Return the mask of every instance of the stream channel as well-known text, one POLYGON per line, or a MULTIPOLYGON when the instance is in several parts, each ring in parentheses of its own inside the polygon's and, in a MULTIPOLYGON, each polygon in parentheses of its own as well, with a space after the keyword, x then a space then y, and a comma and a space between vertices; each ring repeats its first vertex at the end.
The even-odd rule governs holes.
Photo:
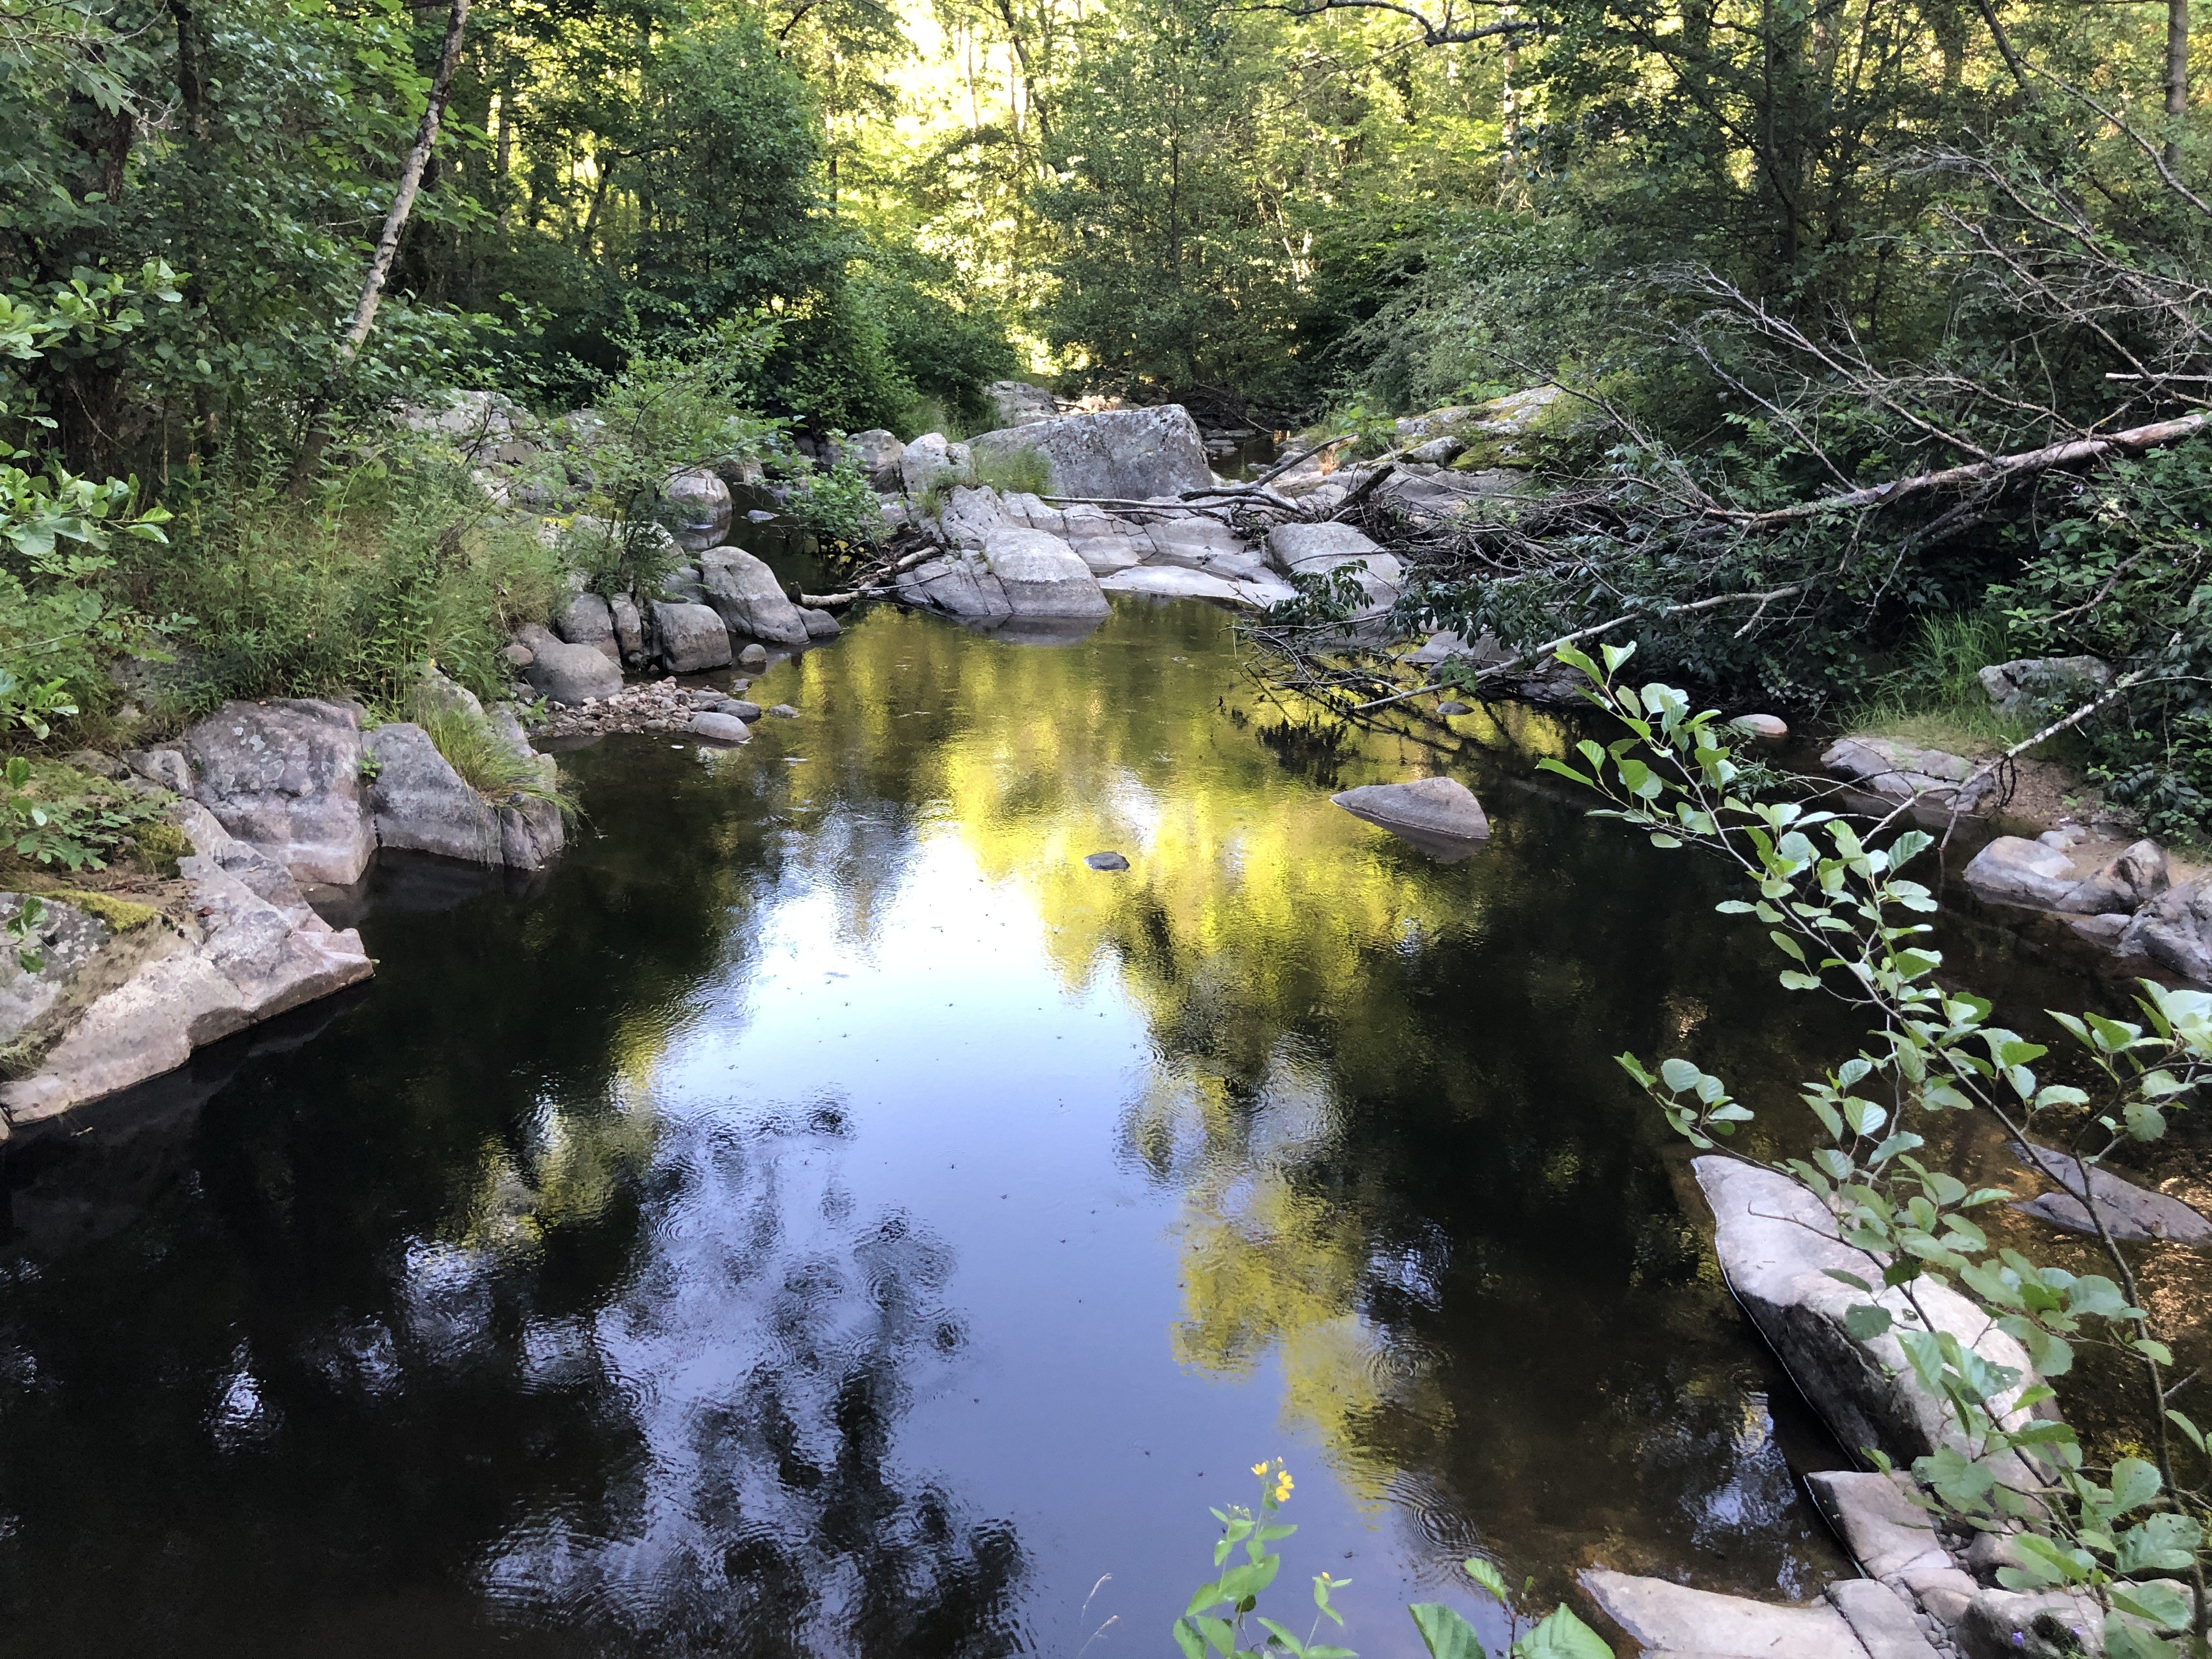
POLYGON ((1785 996, 1757 941, 1711 908, 1728 889, 1691 854, 1657 853, 1532 767, 1571 734, 1518 706, 1462 717, 1442 750, 1416 733, 1334 734, 1255 690, 1220 611, 1127 600, 1086 640, 1022 645, 882 606, 829 646, 769 669, 749 695, 799 709, 728 751, 639 735, 563 755, 586 815, 558 868, 530 883, 388 857, 339 908, 380 963, 372 985, 227 1044, 8 1156, 9 1243, 0 1279, 0 1654, 1056 1656, 1155 1655, 1211 1562, 1212 1505, 1253 1501, 1252 1462, 1280 1455, 1297 1480, 1275 1615, 1305 1634, 1313 1572, 1344 1577, 1345 1643, 1372 1659, 1419 1650, 1403 1601, 1447 1598, 1502 1635, 1455 1565, 1479 1549, 1548 1607, 1590 1563, 1791 1599, 1849 1570, 1796 1479, 1841 1462, 1718 1282, 1667 1132, 1608 1057, 1685 1052, 1769 1103, 1850 1033, 1818 1000, 1785 996), (1496 832, 1472 857, 1445 864, 1331 805, 1330 791, 1446 769, 1478 790, 1496 832))

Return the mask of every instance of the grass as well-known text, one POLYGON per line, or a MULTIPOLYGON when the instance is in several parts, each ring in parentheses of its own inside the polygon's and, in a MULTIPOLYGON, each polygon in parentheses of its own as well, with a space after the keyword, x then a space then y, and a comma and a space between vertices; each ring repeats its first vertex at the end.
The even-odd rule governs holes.
POLYGON ((1021 447, 1001 455, 978 459, 972 468, 975 483, 1006 494, 1021 493, 1042 495, 1051 489, 1051 465, 1048 457, 1033 447, 1021 447))
POLYGON ((537 754, 515 750, 489 721, 459 702, 418 696, 413 710, 415 720, 442 756, 468 785, 494 805, 514 805, 522 801, 545 801, 568 814, 574 804, 556 780, 550 781, 537 754))
POLYGON ((1890 738, 1917 748, 1933 748, 1974 757, 2008 748, 2032 730, 2019 720, 2001 714, 1992 707, 1978 679, 1978 669, 2011 658, 2009 640, 2002 619, 1984 613, 1948 613, 1923 619, 1899 667, 1877 681, 1873 696, 1847 712, 1849 729, 1890 738))

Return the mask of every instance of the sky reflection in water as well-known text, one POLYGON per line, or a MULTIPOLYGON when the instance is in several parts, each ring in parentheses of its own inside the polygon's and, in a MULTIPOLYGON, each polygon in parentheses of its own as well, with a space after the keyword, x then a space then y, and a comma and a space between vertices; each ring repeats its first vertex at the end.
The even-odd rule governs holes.
POLYGON ((1676 1202, 1675 1164, 1607 1055, 1680 1042, 1749 1084, 1792 1076, 1803 1012, 1724 951, 1697 867, 1659 858, 1528 778, 1528 757, 1562 736, 1528 711, 1465 721, 1456 753, 1297 727, 1240 681, 1219 614, 1185 605, 1126 607, 1087 641, 1023 647, 885 611, 757 686, 805 711, 728 754, 631 738, 569 755, 591 824, 550 879, 514 891, 422 863, 382 872, 362 920, 380 978, 307 1042, 210 1056, 162 1091, 9 1163, 16 1252, 0 1298, 0 1567, 12 1613, 0 1652, 157 1641, 164 1652, 1075 1654, 1152 1653, 1210 1561, 1211 1504, 1249 1501, 1249 1463, 1280 1453, 1298 1478, 1282 1593, 1294 1607, 1316 1570, 1349 1577, 1350 1644, 1372 1656, 1418 1649, 1400 1601, 1457 1591, 1454 1563, 1478 1547, 1555 1596, 1591 1561, 1725 1587, 1808 1595, 1838 1562, 1789 1471, 1833 1459, 1727 1300, 1676 1202), (1447 765, 1479 789, 1498 829, 1480 854, 1447 867, 1329 805, 1328 791, 1447 765), (1110 847, 1134 867, 1108 875, 1080 860, 1110 847))

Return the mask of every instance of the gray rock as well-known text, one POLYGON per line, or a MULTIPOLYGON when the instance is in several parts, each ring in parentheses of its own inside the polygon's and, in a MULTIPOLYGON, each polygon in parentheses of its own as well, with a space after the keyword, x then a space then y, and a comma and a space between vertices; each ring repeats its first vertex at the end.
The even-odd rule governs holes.
POLYGON ((763 646, 756 643, 747 645, 738 653, 737 661, 738 665, 750 672, 757 672, 765 669, 768 665, 768 653, 763 646))
POLYGON ((503 661, 515 668, 526 668, 534 659, 534 654, 528 647, 519 641, 512 641, 502 647, 499 654, 503 661))
POLYGON ((1008 380, 992 383, 987 389, 1002 427, 1013 428, 1053 420, 1059 416, 1058 404, 1049 391, 1022 381, 1008 380))
POLYGON ((1437 704, 1437 713, 1447 717, 1463 715, 1473 712, 1473 706, 1455 699, 1442 701, 1437 704))
POLYGON ((2067 915, 2063 917, 2068 926, 2084 940, 2101 948, 2117 952, 2122 938, 2133 918, 2122 913, 2106 913, 2090 915, 2067 915))
POLYGON ((1843 1615, 1825 1600, 1806 1606, 1774 1605, 1693 1589, 1664 1581, 1592 1568, 1581 1573, 1579 1582, 1600 1608, 1636 1642, 1648 1659, 1868 1659, 1868 1655, 1843 1615))
POLYGON ((561 639, 568 643, 591 647, 618 664, 620 656, 614 620, 607 599, 596 592, 580 592, 573 595, 554 620, 553 628, 561 639))
POLYGON ((759 705, 750 701, 739 699, 723 699, 715 704, 710 712, 732 716, 748 722, 756 721, 763 717, 763 711, 759 705))
POLYGON ((1364 786, 1332 795, 1334 804, 1359 817, 1388 829, 1416 836, 1462 841, 1480 840, 1489 834, 1486 817, 1476 797, 1455 779, 1433 777, 1407 782, 1364 786))
MULTIPOLYGON (((1871 1301, 1900 1319, 1910 1317, 1911 1305, 1897 1289, 1870 1297, 1827 1276, 1832 1268, 1879 1284, 1881 1267, 1838 1239, 1833 1218, 1809 1191, 1785 1175, 1712 1155, 1693 1159, 1692 1169, 1716 1218, 1716 1253, 1729 1285, 1808 1400, 1848 1450, 1880 1449, 1901 1464, 1959 1439, 1944 1403, 1917 1381, 1893 1331, 1862 1343, 1844 1323, 1849 1309, 1871 1301)), ((1954 1291, 1923 1280, 1916 1288, 1916 1300, 1936 1326, 2021 1379, 1997 1401, 2002 1420, 2016 1426, 2026 1416, 2006 1403, 2036 1379, 2025 1352, 2013 1338, 1992 1328, 1982 1311, 1954 1291)))
POLYGON ((961 482, 972 477, 973 459, 969 445, 950 443, 941 434, 931 433, 916 438, 903 449, 900 464, 901 477, 907 493, 918 498, 939 481, 961 482))
POLYGON ((1871 793, 1897 803, 1911 803, 1934 814, 1978 812, 1993 800, 1998 786, 1993 772, 1975 776, 1972 763, 1961 757, 1935 750, 1911 750, 1885 738, 1854 735, 1839 740, 1822 754, 1822 764, 1835 775, 1847 778, 1871 793))
POLYGON ((1091 869, 1104 872, 1127 871, 1130 866, 1128 861, 1122 854, 1114 851, 1100 851, 1086 855, 1084 861, 1091 869))
POLYGON ((2070 1154, 2039 1146, 2033 1148, 2033 1164, 2063 1190, 2014 1204, 2010 1206, 2069 1231, 2091 1234, 2096 1230, 2082 1200, 2085 1194, 2094 1199, 2108 1230, 2116 1239, 2129 1242, 2169 1241, 2197 1246, 2212 1243, 2212 1221, 2179 1199, 2144 1188, 2100 1166, 2086 1166, 2070 1154))
POLYGON ((854 461, 867 475, 872 487, 878 490, 896 490, 902 487, 902 464, 905 444, 888 429, 877 428, 854 434, 845 439, 842 447, 842 455, 854 461))
POLYGON ((1108 615, 1111 609, 1095 576, 1063 539, 1047 534, 1006 525, 991 532, 986 540, 982 557, 1006 597, 1012 615, 1027 617, 1085 618, 1108 615))
POLYGON ((1407 451, 1402 459, 1412 463, 1439 465, 1448 464, 1457 458, 1468 447, 1464 440, 1450 435, 1444 435, 1429 440, 1407 451))
POLYGON ((357 710, 349 705, 317 700, 274 700, 261 703, 229 702, 186 732, 180 744, 196 777, 192 793, 230 835, 258 848, 301 879, 345 885, 359 878, 375 846, 360 777, 364 753, 357 710))
POLYGON ((728 665, 733 661, 730 634, 717 610, 703 605, 655 601, 651 608, 660 659, 671 673, 696 673, 728 665))
POLYGON ((965 621, 984 621, 1011 617, 1013 608, 999 580, 979 553, 957 550, 900 574, 897 584, 898 596, 909 604, 933 608, 965 621))
POLYGON ((1972 893, 1986 902, 2047 909, 2057 909, 2081 884, 2081 878, 2065 853, 2021 837, 2002 836, 1990 841, 1968 864, 1963 877, 1972 893))
POLYGON ((672 568, 660 582, 659 599, 690 604, 706 604, 707 599, 700 571, 695 564, 681 564, 672 568))
POLYGON ((646 650, 643 617, 635 600, 629 594, 617 594, 608 602, 621 662, 635 665, 642 665, 646 650))
MULTIPOLYGON (((60 898, 50 896, 40 898, 40 918, 20 941, 0 937, 0 1047, 13 1047, 27 1040, 34 1043, 65 996, 118 933, 112 925, 60 898), (30 952, 41 959, 35 971, 23 968, 18 951, 30 952)), ((0 925, 15 921, 30 896, 0 890, 0 925)))
POLYGON ((1230 526, 1212 518, 1198 515, 1179 515, 1149 526, 1143 533, 1152 546, 1151 559, 1158 563, 1211 570, 1218 560, 1253 560, 1246 542, 1230 526))
POLYGON ((2076 1659, 2081 1654, 2101 1652, 2102 1614, 2087 1597, 2055 1591, 2033 1595, 1992 1588, 1978 1591, 1970 1601, 1954 1634, 1966 1659, 2076 1659))
POLYGON ((181 1065, 193 1049, 369 976, 374 969, 355 932, 334 932, 301 901, 295 882, 276 861, 229 836, 210 810, 186 800, 172 811, 197 849, 180 866, 191 888, 191 919, 182 927, 159 922, 131 929, 80 961, 62 995, 47 1005, 52 1023, 26 1074, 0 1085, 3 1121, 18 1128, 120 1091, 181 1065))
POLYGON ((2212 878, 2201 879, 2171 889, 2136 912, 2119 937, 2117 947, 2122 954, 2139 954, 2200 985, 2212 985, 2212 878))
POLYGON ((2131 914, 2161 896, 2172 884, 2166 854, 2155 843, 2145 838, 2132 844, 2087 879, 2079 884, 2057 906, 2061 910, 2076 915, 2131 914))
POLYGON ((937 523, 939 538, 947 548, 981 551, 991 532, 1013 524, 996 489, 981 487, 955 486, 944 491, 937 523))
POLYGON ((1177 495, 1182 491, 1210 487, 1214 482, 1199 429, 1182 405, 1170 404, 1152 408, 1112 410, 1053 418, 981 434, 970 443, 977 460, 1004 459, 1025 448, 1044 456, 1050 468, 1050 493, 1060 496, 1142 500, 1177 495))
POLYGON ((1474 406, 1448 406, 1422 414, 1397 419, 1394 426, 1395 434, 1401 442, 1420 440, 1474 426, 1480 419, 1480 410, 1474 406))
POLYGON ((816 608, 800 608, 799 612, 810 639, 817 641, 839 637, 843 630, 836 617, 828 611, 816 608))
POLYGON ((1776 716, 1762 714, 1748 714, 1735 717, 1728 722, 1730 728, 1756 738, 1776 740, 1787 737, 1790 731, 1786 722, 1776 716))
POLYGON ((1231 605, 1248 605, 1247 589, 1241 585, 1199 569, 1175 566, 1164 567, 1143 566, 1127 568, 1100 579, 1097 585, 1104 592, 1140 594, 1165 599, 1196 599, 1231 605))
POLYGON ((1909 1584, 1914 1577, 1956 1571, 1956 1565, 1935 1529, 1932 1515, 1912 1502, 1907 1492, 1911 1477, 1873 1472, 1828 1471, 1808 1474, 1806 1480, 1815 1501, 1856 1561, 1869 1578, 1888 1584, 1909 1584))
POLYGON ((799 710, 786 702, 769 707, 765 711, 768 715, 785 719, 798 719, 799 710))
POLYGON ((426 732, 414 724, 395 723, 376 728, 367 735, 366 745, 379 764, 368 796, 380 847, 428 853, 481 864, 504 863, 497 810, 465 781, 437 750, 426 732))
POLYGON ((2022 715, 2047 702, 2081 702, 2111 684, 2113 673, 2109 665, 2093 656, 2021 659, 1982 667, 1977 675, 1994 709, 2006 716, 2022 715))
POLYGON ((1354 612, 1354 621, 1370 620, 1388 611, 1402 588, 1404 575, 1400 561, 1382 550, 1362 532, 1349 525, 1293 523, 1278 526, 1269 532, 1267 541, 1268 561, 1287 574, 1317 574, 1350 568, 1365 597, 1365 604, 1354 612))
POLYGON ((155 749, 127 750, 120 757, 132 772, 179 796, 191 796, 193 786, 190 767, 182 750, 171 747, 155 749))
POLYGON ((725 548, 702 555, 700 562, 707 599, 732 633, 778 645, 804 645, 810 637, 806 622, 769 566, 755 556, 740 549, 725 548))
POLYGON ((1063 529, 1060 532, 1094 574, 1103 576, 1131 568, 1154 556, 1155 544, 1143 527, 1085 503, 1070 506, 1062 517, 1063 529))
POLYGON ((1870 1659, 1937 1659, 1936 1652, 1915 1620, 1911 1607, 1893 1589, 1869 1578, 1838 1580, 1827 1587, 1826 1598, 1840 1614, 1870 1659))
POLYGON ((744 720, 734 714, 717 712, 704 712, 693 714, 687 728, 695 734, 715 742, 728 744, 741 744, 750 740, 750 731, 744 720))
POLYGON ((622 688, 621 668, 595 647, 564 644, 543 628, 526 628, 520 638, 532 653, 532 660, 524 670, 527 681, 538 694, 552 702, 570 707, 617 694, 622 688))
POLYGON ((732 499, 729 485, 711 468, 698 468, 676 473, 664 489, 665 513, 670 532, 686 551, 698 553, 720 545, 726 538, 732 523, 732 499))

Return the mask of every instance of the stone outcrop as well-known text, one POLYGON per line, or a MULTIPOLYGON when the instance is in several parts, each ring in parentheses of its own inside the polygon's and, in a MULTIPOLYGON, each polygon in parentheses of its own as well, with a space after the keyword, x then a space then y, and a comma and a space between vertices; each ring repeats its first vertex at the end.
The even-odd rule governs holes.
POLYGON ((902 487, 902 461, 906 446, 890 430, 876 428, 849 434, 842 445, 842 457, 852 460, 867 475, 872 487, 880 491, 896 491, 902 487))
POLYGON ((618 664, 594 647, 562 642, 543 627, 532 624, 520 630, 516 639, 532 653, 532 660, 523 670, 526 681, 538 694, 554 703, 572 707, 613 695, 622 688, 622 672, 618 664))
POLYGON ((2212 1243, 2212 1220, 2176 1197, 2137 1187, 2109 1170, 2083 1164, 2073 1156, 2052 1148, 2034 1147, 2033 1164, 2062 1190, 2013 1204, 2012 1207, 2070 1232, 2094 1233, 2096 1229, 2082 1200, 2085 1195, 2094 1199, 2107 1230, 2120 1242, 2172 1242, 2198 1247, 2212 1243))
POLYGON ((931 433, 917 438, 905 447, 900 462, 901 477, 907 493, 919 497, 939 482, 964 482, 972 476, 973 459, 969 445, 949 442, 941 434, 931 433))
POLYGON ((1369 621, 1388 611, 1402 589, 1404 575, 1401 563, 1354 526, 1335 523, 1287 523, 1273 527, 1266 538, 1268 562, 1287 575, 1312 575, 1348 570, 1364 595, 1364 603, 1352 614, 1354 622, 1369 621))
POLYGON ((984 560, 1006 595, 1013 616, 1074 617, 1103 617, 1111 610, 1095 577, 1065 541, 1044 532, 1007 526, 991 532, 983 548, 984 560))
POLYGON ((1055 399, 1048 390, 1025 382, 1009 380, 992 383, 987 389, 987 396, 991 399, 1001 427, 1009 428, 1057 419, 1060 411, 1055 399))
POLYGON ((1455 779, 1433 777, 1406 782, 1364 786, 1332 795, 1333 803, 1353 815, 1390 830, 1419 836, 1461 841, 1480 840, 1490 834, 1486 817, 1476 797, 1455 779))
POLYGON ((701 556, 700 565, 704 597, 732 633, 773 644, 795 646, 805 644, 811 636, 807 622, 786 593, 771 568, 756 556, 739 549, 725 548, 701 556))
POLYGON ((1869 1659, 1869 1653, 1842 1613, 1825 1599, 1802 1606, 1776 1605, 1698 1590, 1665 1581, 1594 1569, 1581 1574, 1581 1585, 1602 1610, 1637 1643, 1647 1659, 1869 1659))
POLYGON ((1821 763, 1830 772, 1850 780, 1867 792, 1898 804, 1908 803, 1937 816, 1978 813, 1993 802, 1998 787, 1994 773, 1976 774, 1972 763, 1963 757, 1935 750, 1913 750, 1885 738, 1853 735, 1839 740, 1822 754, 1821 763))
MULTIPOLYGON (((232 836, 255 847, 300 879, 345 885, 359 878, 376 844, 363 802, 362 765, 365 753, 358 709, 349 704, 318 700, 284 699, 261 702, 228 702, 185 733, 180 747, 192 773, 192 794, 232 836)), ((605 659, 585 647, 561 647, 585 652, 604 665, 605 659)))
MULTIPOLYGON (((67 971, 46 988, 33 1018, 12 1028, 0 1023, 0 1042, 16 1045, 26 1074, 0 1085, 0 1105, 9 1129, 52 1116, 177 1067, 196 1048, 368 977, 374 968, 356 933, 333 931, 303 902, 295 879, 276 860, 228 833, 212 811, 193 801, 181 801, 173 815, 196 849, 179 867, 188 900, 121 929, 63 898, 46 901, 67 971)), ((22 970, 10 951, 0 962, 0 1011, 26 1006, 27 999, 9 993, 22 970)))
POLYGON ((1042 455, 1050 470, 1050 493, 1057 496, 1139 500, 1176 497, 1182 491, 1207 488, 1214 483, 1198 427, 1181 404, 1060 416, 983 434, 969 441, 974 458, 980 462, 1009 459, 1024 449, 1042 455))
POLYGON ((2123 955, 2139 954, 2200 985, 2212 985, 2212 878, 2203 878, 2168 890, 2136 913, 2118 937, 2116 946, 2123 955))
MULTIPOLYGON (((477 863, 531 870, 542 868, 560 854, 566 840, 559 807, 550 800, 521 797, 502 803, 489 801, 457 772, 420 726, 394 722, 370 731, 365 742, 377 765, 368 798, 379 848, 423 852, 477 863)), ((503 717, 483 717, 510 749, 526 759, 549 787, 558 775, 553 757, 533 754, 510 711, 501 708, 503 717)))
POLYGON ((1977 672, 1979 681, 1993 708, 2001 714, 2019 717, 2048 703, 2083 702, 2112 683, 2112 672, 2108 665, 2093 656, 2021 659, 1985 666, 1977 672))
POLYGON ((703 604, 656 600, 650 607, 659 658, 671 672, 693 673, 730 665, 734 657, 730 634, 717 610, 703 604))
POLYGON ((2057 908, 2065 912, 2081 915, 2130 914, 2160 896, 2171 884, 2170 864, 2163 849, 2149 840, 2140 840, 2129 847, 2068 894, 2057 908))

